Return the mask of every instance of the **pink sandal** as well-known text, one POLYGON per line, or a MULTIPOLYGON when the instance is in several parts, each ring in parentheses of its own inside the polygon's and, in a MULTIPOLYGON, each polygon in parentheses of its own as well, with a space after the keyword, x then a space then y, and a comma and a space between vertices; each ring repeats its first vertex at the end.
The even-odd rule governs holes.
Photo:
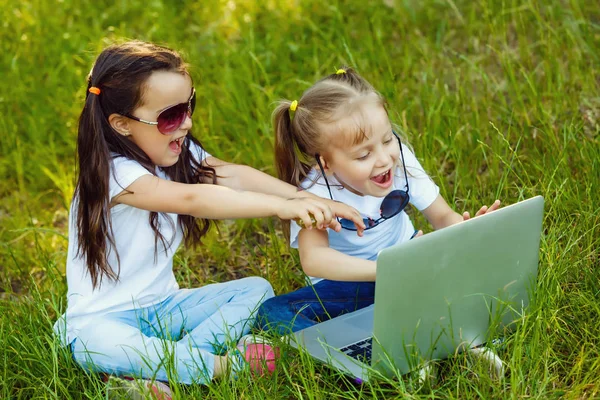
POLYGON ((246 335, 239 340, 237 348, 250 368, 253 373, 260 375, 270 374, 274 372, 276 364, 276 361, 279 357, 279 349, 270 345, 268 341, 260 336, 246 335))

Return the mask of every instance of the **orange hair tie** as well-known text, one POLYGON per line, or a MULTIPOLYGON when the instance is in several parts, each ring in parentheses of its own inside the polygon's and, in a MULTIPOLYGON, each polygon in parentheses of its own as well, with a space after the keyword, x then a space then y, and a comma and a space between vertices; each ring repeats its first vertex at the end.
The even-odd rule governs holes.
POLYGON ((87 90, 91 93, 96 95, 100 95, 101 91, 100 88, 96 87, 91 87, 87 90))

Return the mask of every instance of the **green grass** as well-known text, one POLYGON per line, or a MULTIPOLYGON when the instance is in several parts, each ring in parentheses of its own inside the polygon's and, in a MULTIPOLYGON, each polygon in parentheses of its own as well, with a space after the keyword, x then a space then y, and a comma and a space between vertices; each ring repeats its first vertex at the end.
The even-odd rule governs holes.
MULTIPOLYGON (((499 197, 506 205, 540 193, 547 200, 535 302, 501 353, 509 368, 509 377, 502 383, 473 379, 473 371, 461 356, 445 364, 442 379, 432 387, 407 394, 403 380, 379 381, 361 387, 293 352, 274 376, 255 380, 219 381, 208 387, 173 386, 179 398, 513 398, 600 398, 600 254, 600 2, 580 0, 545 1, 487 0, 399 0, 394 2, 332 1, 152 1, 145 2, 10 0, 0 5, 0 133, 0 394, 0 398, 104 398, 103 386, 96 377, 84 374, 51 335, 51 324, 65 308, 66 211, 74 188, 76 123, 85 93, 85 77, 95 56, 107 44, 127 37, 153 41, 181 50, 190 64, 200 101, 193 128, 211 154, 274 173, 270 121, 273 100, 296 97, 316 79, 345 64, 354 66, 386 96, 393 121, 404 128, 414 149, 448 201, 459 211, 470 211, 499 197)), ((213 230, 201 248, 181 250, 175 260, 180 286, 189 287, 242 276, 261 275, 269 279, 279 294, 302 285, 296 254, 288 249, 274 221, 247 221, 221 224, 220 234, 213 230)), ((424 227, 423 217, 413 214, 417 224, 424 227)))

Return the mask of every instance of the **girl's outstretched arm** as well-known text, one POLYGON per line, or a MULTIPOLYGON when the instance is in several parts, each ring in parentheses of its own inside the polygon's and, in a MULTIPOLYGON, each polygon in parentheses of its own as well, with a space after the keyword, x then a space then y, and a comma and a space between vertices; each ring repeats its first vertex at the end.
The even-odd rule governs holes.
POLYGON ((267 194, 248 191, 237 191, 226 187, 210 184, 187 184, 169 181, 149 174, 140 177, 112 199, 112 203, 126 204, 138 208, 151 211, 191 215, 199 218, 220 219, 254 218, 274 216, 284 219, 301 219, 307 229, 312 227, 311 214, 319 225, 339 230, 340 226, 327 205, 317 200, 307 198, 289 199, 267 194))
POLYGON ((298 246, 301 264, 304 272, 310 276, 332 280, 341 281, 375 281, 376 273, 376 262, 347 255, 329 247, 328 235, 326 231, 302 229, 299 233, 298 238, 298 246))
POLYGON ((217 184, 237 190, 243 190, 257 192, 287 198, 313 198, 325 203, 332 211, 336 217, 348 219, 354 221, 357 228, 357 234, 361 237, 364 229, 364 223, 360 214, 356 209, 339 202, 321 198, 305 191, 299 191, 293 186, 256 169, 249 166, 229 163, 211 156, 204 160, 202 164, 214 168, 217 176, 217 184))
POLYGON ((229 163, 211 156, 207 158, 203 161, 203 165, 214 168, 217 176, 217 185, 225 186, 237 190, 245 190, 269 194, 286 198, 293 198, 298 196, 297 188, 256 169, 246 165, 229 163))

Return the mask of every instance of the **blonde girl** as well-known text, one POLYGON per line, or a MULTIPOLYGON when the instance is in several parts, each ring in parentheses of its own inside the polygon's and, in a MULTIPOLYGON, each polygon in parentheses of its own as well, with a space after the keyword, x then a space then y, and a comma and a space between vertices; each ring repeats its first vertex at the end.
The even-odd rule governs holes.
MULTIPOLYGON (((373 304, 376 272, 376 257, 380 250, 422 234, 414 228, 405 208, 409 203, 422 213, 436 230, 469 219, 469 213, 459 214, 452 210, 439 192, 438 186, 430 179, 413 152, 401 139, 390 122, 384 99, 370 84, 352 69, 344 68, 324 78, 305 91, 299 100, 280 102, 273 114, 276 141, 275 156, 280 179, 316 196, 345 203, 355 208, 361 213, 366 229, 358 233, 352 221, 340 219, 342 230, 311 230, 291 223, 289 240, 292 247, 298 247, 302 269, 310 278, 311 284, 296 291, 269 299, 259 308, 259 323, 263 329, 274 329, 283 334, 302 329, 338 315, 356 310, 373 304)), ((501 203, 497 200, 489 208, 484 206, 475 215, 480 215, 495 210, 501 203)), ((408 286, 427 282, 406 282, 408 286)))

